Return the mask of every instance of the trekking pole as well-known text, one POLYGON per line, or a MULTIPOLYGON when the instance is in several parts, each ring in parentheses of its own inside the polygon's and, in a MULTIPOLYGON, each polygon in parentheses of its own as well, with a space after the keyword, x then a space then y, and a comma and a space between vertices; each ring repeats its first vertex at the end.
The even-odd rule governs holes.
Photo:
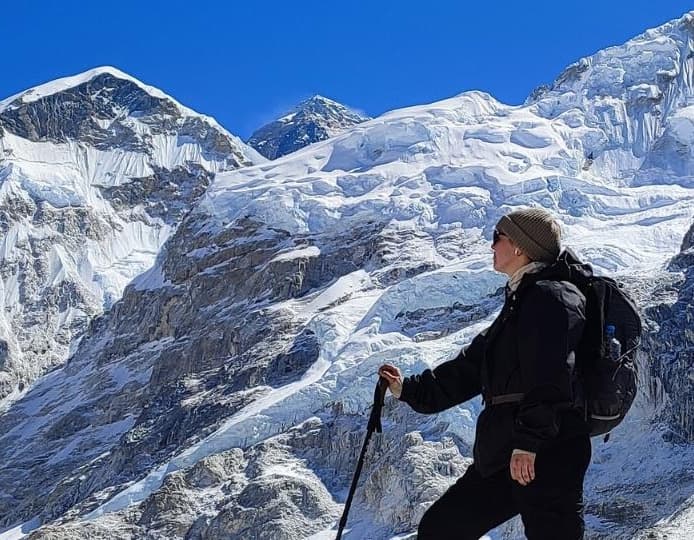
POLYGON ((364 459, 370 438, 374 431, 382 433, 381 416, 381 412, 388 383, 383 377, 379 377, 374 393, 374 400, 367 428, 367 432, 353 478, 349 493, 342 516, 340 520, 336 540, 341 540, 342 533, 345 526, 353 497, 363 465, 364 459))

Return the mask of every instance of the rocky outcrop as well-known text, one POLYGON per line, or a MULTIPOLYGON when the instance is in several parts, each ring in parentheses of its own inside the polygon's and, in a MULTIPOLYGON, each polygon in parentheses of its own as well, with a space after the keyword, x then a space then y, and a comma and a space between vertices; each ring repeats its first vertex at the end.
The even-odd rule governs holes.
POLYGON ((674 274, 669 282, 670 301, 652 307, 647 313, 656 325, 657 330, 648 342, 649 354, 652 361, 652 373, 657 386, 651 391, 666 402, 662 415, 672 429, 672 437, 676 440, 688 443, 694 443, 694 366, 694 251, 692 247, 692 236, 693 226, 686 235, 682 247, 682 252, 671 260, 669 268, 674 274))
POLYGON ((105 198, 110 201, 114 209, 120 213, 137 208, 142 208, 149 217, 162 219, 165 223, 176 226, 205 191, 215 175, 200 165, 192 163, 185 166, 179 166, 172 170, 155 167, 152 175, 140 178, 132 178, 130 182, 114 186, 97 186, 105 198))

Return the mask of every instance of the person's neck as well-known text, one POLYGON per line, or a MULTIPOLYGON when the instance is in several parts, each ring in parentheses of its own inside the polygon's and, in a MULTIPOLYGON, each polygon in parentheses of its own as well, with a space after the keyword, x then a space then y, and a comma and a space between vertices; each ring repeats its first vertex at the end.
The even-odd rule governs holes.
POLYGON ((523 255, 512 260, 507 267, 501 271, 508 276, 509 281, 515 273, 516 274, 519 270, 523 268, 532 262, 528 257, 523 255))
POLYGON ((521 260, 510 268, 506 269, 504 272, 510 280, 519 270, 522 269, 532 262, 526 259, 525 260, 521 260))
POLYGON ((518 287, 523 277, 527 274, 537 272, 549 265, 547 263, 536 261, 531 261, 519 267, 510 275, 509 274, 508 286, 511 291, 515 291, 518 287))

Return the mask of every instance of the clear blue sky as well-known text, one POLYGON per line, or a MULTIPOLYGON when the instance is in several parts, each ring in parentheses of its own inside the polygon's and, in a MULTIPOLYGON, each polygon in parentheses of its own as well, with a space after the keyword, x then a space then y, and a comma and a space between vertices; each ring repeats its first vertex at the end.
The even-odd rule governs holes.
POLYGON ((0 6, 0 99, 41 83, 103 65, 112 65, 166 92, 194 110, 216 117, 228 130, 245 138, 255 129, 316 92, 375 116, 390 109, 439 100, 473 88, 486 91, 505 103, 520 104, 535 86, 552 81, 567 65, 604 47, 615 45, 694 9, 694 2, 667 0, 506 1, 436 0, 345 0, 185 1, 32 1, 17 0, 0 6))

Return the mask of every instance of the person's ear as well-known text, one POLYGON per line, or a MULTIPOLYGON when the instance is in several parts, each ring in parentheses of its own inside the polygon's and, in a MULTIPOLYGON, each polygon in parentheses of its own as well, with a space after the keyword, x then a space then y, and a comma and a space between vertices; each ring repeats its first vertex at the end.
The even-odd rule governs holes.
POLYGON ((520 251, 518 248, 515 248, 514 251, 514 255, 518 256, 522 255, 521 249, 520 251))

